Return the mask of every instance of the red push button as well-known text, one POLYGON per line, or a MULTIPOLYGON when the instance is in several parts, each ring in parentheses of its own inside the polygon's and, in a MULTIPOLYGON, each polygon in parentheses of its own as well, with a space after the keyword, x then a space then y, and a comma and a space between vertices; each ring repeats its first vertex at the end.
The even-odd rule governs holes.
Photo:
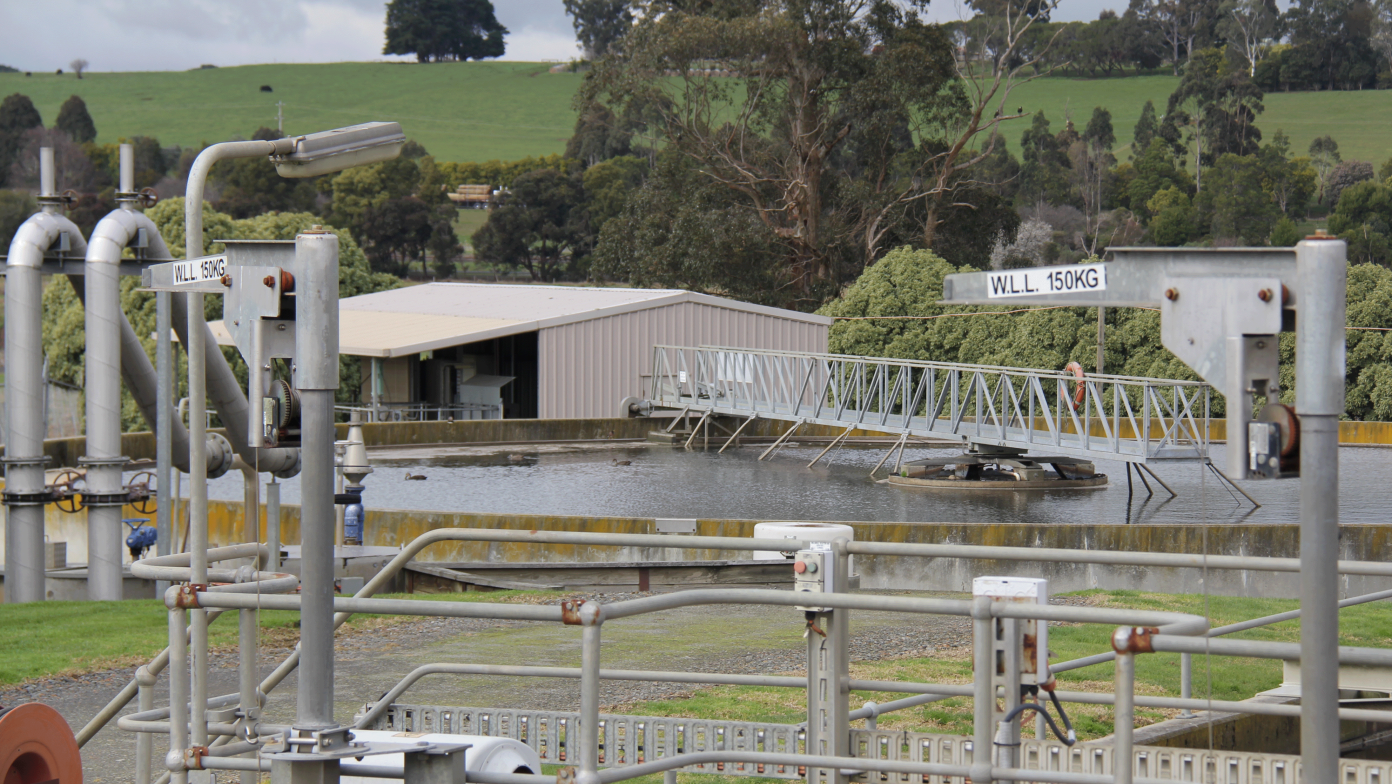
POLYGON ((807 571, 807 566, 806 562, 800 560, 795 562, 794 567, 794 571, 798 574, 802 574, 807 571))

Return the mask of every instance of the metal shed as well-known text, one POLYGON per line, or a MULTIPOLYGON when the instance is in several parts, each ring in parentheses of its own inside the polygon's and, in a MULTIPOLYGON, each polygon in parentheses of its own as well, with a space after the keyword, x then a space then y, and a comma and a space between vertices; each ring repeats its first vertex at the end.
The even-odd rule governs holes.
MULTIPOLYGON (((830 318, 679 290, 461 283, 430 283, 350 298, 340 301, 340 352, 371 359, 371 373, 366 373, 362 401, 397 418, 498 418, 573 418, 617 416, 621 398, 646 395, 652 348, 655 344, 724 346, 825 353, 830 318), (481 410, 489 391, 496 390, 500 411, 481 410)), ((219 342, 230 341, 219 323, 212 325, 219 342)))

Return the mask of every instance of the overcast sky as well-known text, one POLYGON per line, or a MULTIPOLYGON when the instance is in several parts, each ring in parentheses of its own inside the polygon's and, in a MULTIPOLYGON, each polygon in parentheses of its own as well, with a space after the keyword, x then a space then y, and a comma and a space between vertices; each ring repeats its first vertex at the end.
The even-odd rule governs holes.
MULTIPOLYGON (((0 14, 5 40, 0 52, 0 62, 24 70, 42 71, 65 67, 76 58, 85 58, 95 71, 186 70, 207 62, 221 66, 278 62, 323 62, 395 59, 382 56, 384 0, 0 0, 0 14)), ((506 61, 568 60, 579 52, 561 0, 493 0, 498 19, 508 29, 506 61)), ((1125 0, 1063 0, 1055 20, 1094 19, 1103 8, 1125 9, 1125 0)), ((940 21, 961 16, 960 0, 934 0, 930 14, 940 21)))

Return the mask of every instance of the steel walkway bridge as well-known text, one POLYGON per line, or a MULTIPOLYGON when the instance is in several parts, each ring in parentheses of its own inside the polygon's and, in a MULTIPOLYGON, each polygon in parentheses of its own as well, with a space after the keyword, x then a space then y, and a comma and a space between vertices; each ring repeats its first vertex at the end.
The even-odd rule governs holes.
POLYGON ((1142 464, 1158 461, 1209 461, 1210 385, 1200 382, 1103 375, 1080 377, 1064 372, 841 355, 751 350, 738 348, 654 346, 650 401, 654 408, 679 410, 678 417, 701 415, 691 438, 708 417, 719 415, 746 419, 731 437, 731 441, 754 419, 773 419, 796 423, 766 453, 772 452, 803 423, 845 428, 838 441, 857 429, 908 438, 954 439, 977 451, 1030 452, 1142 464))

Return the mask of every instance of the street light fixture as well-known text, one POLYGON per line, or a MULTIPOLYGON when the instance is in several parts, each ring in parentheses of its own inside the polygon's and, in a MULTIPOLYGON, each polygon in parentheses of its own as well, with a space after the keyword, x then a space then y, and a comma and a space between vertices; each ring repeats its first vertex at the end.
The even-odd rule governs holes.
POLYGON ((396 158, 406 140, 398 122, 371 122, 292 138, 293 152, 272 154, 271 158, 280 176, 290 178, 312 177, 356 166, 380 162, 396 158))

